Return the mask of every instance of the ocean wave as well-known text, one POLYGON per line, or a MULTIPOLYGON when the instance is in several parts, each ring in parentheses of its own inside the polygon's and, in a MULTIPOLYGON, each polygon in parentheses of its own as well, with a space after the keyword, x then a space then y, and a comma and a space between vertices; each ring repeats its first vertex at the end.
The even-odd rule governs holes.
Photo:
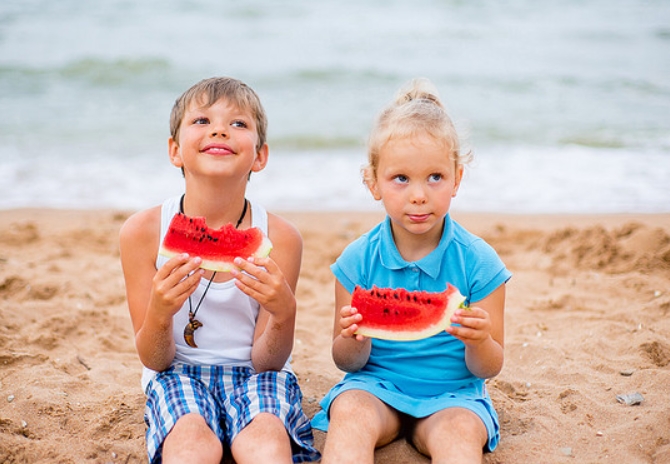
POLYGON ((171 65, 166 59, 158 58, 121 58, 109 60, 93 57, 76 59, 61 66, 42 67, 23 65, 6 65, 0 66, 0 80, 3 86, 10 82, 17 83, 17 80, 22 81, 28 80, 34 82, 41 80, 53 81, 53 79, 79 81, 83 81, 100 86, 120 86, 135 83, 139 79, 148 77, 152 78, 169 74, 171 65))

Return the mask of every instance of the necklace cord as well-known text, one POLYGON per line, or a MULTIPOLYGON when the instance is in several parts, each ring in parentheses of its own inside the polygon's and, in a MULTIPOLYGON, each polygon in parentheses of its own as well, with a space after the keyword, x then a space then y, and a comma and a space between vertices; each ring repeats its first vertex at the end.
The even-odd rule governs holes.
MULTIPOLYGON (((236 230, 239 227, 243 220, 246 215, 246 214, 248 207, 248 201, 245 197, 244 201, 244 205, 241 214, 236 223, 235 226, 236 230)), ((182 194, 180 201, 179 209, 180 213, 184 214, 184 202, 185 194, 182 194)))
POLYGON ((209 289, 209 288, 213 281, 218 271, 213 271, 211 278, 208 281, 206 288, 196 306, 195 310, 193 310, 191 299, 191 297, 188 298, 189 304, 189 320, 194 319, 209 289))
MULTIPOLYGON (((208 283, 203 293, 194 310, 193 311, 192 301, 190 296, 188 297, 189 305, 189 321, 193 321, 214 279, 218 271, 213 271, 211 278, 208 281, 208 283)), ((239 227, 245 216, 248 208, 248 201, 245 197, 244 202, 244 206, 241 214, 235 225, 236 230, 239 227)), ((183 194, 180 199, 180 212, 184 215, 184 200, 185 194, 183 194)))

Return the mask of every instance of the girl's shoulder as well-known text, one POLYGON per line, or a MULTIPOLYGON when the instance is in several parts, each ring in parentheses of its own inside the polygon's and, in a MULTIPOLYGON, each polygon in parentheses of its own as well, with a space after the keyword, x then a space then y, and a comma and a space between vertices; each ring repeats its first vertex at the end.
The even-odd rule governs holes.
POLYGON ((380 222, 372 228, 365 232, 363 234, 356 238, 345 247, 345 251, 350 252, 357 252, 376 246, 382 240, 382 230, 384 223, 380 222))

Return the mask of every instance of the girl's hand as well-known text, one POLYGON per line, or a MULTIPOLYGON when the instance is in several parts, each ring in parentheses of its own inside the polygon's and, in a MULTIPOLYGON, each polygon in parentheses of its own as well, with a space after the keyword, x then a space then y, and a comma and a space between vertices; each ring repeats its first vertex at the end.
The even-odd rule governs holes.
POLYGON ((252 258, 246 259, 236 258, 233 263, 239 268, 232 271, 232 275, 236 278, 236 284, 239 289, 255 300, 276 318, 292 317, 296 310, 296 300, 292 290, 281 270, 274 260, 268 257, 264 258, 252 258))
POLYGON ((362 315, 358 314, 357 309, 349 305, 346 305, 341 308, 339 323, 341 330, 340 334, 342 337, 347 339, 354 338, 358 341, 362 341, 367 338, 363 336, 354 334, 358 329, 358 324, 362 319, 362 315))
POLYGON ((451 318, 452 323, 460 324, 460 326, 450 326, 445 330, 460 340, 467 346, 474 347, 488 340, 491 336, 491 329, 492 325, 489 313, 481 308, 475 306, 468 309, 458 309, 451 318))
POLYGON ((168 260, 156 273, 153 278, 150 299, 150 307, 154 307, 162 315, 171 317, 178 312, 186 300, 196 289, 204 272, 199 267, 202 261, 199 257, 190 258, 188 254, 180 254, 168 260))

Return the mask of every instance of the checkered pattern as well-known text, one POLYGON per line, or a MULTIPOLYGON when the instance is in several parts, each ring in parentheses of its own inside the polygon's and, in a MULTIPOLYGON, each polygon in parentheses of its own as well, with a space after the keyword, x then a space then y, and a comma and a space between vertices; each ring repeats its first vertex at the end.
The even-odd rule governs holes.
POLYGON ((269 371, 256 374, 252 369, 243 367, 201 366, 178 364, 156 375, 147 388, 147 400, 145 412, 145 421, 148 427, 146 435, 149 463, 161 463, 162 443, 179 418, 188 413, 200 414, 223 443, 229 446, 237 435, 257 414, 264 412, 272 414, 281 419, 293 441, 293 461, 297 463, 317 461, 320 457, 313 445, 313 437, 309 421, 301 407, 302 395, 294 375, 285 371, 269 371))

